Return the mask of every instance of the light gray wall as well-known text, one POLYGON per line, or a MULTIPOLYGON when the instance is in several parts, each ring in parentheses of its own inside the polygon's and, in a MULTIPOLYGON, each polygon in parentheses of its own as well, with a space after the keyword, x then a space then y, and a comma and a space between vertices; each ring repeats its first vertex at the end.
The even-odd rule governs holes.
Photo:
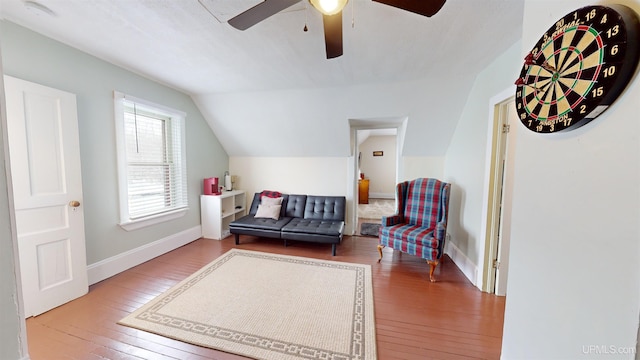
POLYGON ((445 181, 452 183, 448 231, 451 235, 451 243, 456 246, 473 265, 475 269, 473 274, 466 274, 477 286, 477 274, 482 272, 481 266, 484 253, 484 236, 481 232, 483 207, 487 207, 482 198, 485 178, 487 135, 489 123, 490 99, 497 94, 512 86, 515 94, 514 80, 519 75, 521 63, 520 51, 521 45, 518 41, 504 53, 497 56, 494 62, 477 75, 454 134, 445 159, 445 181))
POLYGON ((82 167, 87 254, 87 263, 91 264, 191 228, 200 225, 199 195, 202 191, 202 178, 216 176, 221 177, 228 168, 228 156, 189 96, 84 53, 7 21, 1 21, 2 54, 5 74, 73 93, 77 95, 81 163, 82 167), (190 210, 184 217, 157 225, 129 232, 125 231, 118 225, 119 214, 113 110, 113 94, 115 90, 186 112, 187 166, 190 210))
MULTIPOLYGON (((502 352, 503 359, 633 359, 636 346, 640 308, 640 121, 640 82, 637 75, 624 94, 602 115, 583 127, 569 132, 544 136, 528 131, 519 131, 517 141, 512 220, 509 280, 507 291, 502 352)), ((560 18, 578 8, 593 3, 583 0, 545 2, 527 0, 525 6, 521 55, 530 51, 542 34, 560 18)), ((640 1, 623 1, 640 14, 640 1)))

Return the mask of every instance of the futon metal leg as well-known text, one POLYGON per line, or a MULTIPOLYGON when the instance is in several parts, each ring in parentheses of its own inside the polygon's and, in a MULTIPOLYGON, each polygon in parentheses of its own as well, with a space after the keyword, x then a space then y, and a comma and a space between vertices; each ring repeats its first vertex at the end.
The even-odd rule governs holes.
POLYGON ((235 240, 235 244, 238 245, 239 245, 239 234, 234 234, 235 240))
POLYGON ((383 245, 379 244, 378 246, 377 244, 377 249, 379 253, 379 257, 378 262, 380 262, 383 256, 382 250, 384 247, 383 245))
POLYGON ((332 256, 336 256, 336 244, 332 244, 332 256))
POLYGON ((432 282, 436 282, 434 275, 435 268, 436 268, 439 263, 439 261, 437 260, 427 260, 427 262, 430 266, 430 270, 429 275, 431 283, 432 282))

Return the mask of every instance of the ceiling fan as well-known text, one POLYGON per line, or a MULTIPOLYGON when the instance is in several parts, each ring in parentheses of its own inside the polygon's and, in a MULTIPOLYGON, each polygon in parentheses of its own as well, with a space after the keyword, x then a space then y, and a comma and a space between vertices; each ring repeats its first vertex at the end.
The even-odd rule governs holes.
MULTIPOLYGON (((342 26, 342 10, 349 0, 308 0, 312 6, 322 13, 327 59, 335 58, 343 55, 342 26)), ((245 30, 279 12, 295 4, 305 0, 266 0, 228 20, 228 23, 235 28, 241 30, 245 30)), ((425 16, 430 17, 437 13, 447 0, 373 0, 373 1, 425 16)))

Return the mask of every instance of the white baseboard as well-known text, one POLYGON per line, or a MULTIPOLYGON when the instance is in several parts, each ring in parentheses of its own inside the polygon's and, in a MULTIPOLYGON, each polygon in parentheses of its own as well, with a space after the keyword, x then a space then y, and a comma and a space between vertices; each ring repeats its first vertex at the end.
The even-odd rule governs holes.
POLYGON ((478 287, 477 280, 478 269, 476 265, 452 242, 448 239, 445 245, 445 252, 453 261, 463 273, 471 282, 474 286, 478 287))
POLYGON ((369 194, 369 198, 378 199, 395 199, 395 193, 376 193, 372 192, 369 194))
POLYGON ((89 286, 147 261, 198 239, 202 236, 202 230, 200 225, 194 227, 158 240, 128 251, 87 266, 89 286))

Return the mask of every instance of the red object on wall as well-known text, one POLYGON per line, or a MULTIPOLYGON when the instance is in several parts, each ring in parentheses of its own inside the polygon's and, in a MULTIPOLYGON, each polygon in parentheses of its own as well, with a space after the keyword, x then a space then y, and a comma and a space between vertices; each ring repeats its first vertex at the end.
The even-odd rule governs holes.
POLYGON ((204 195, 220 195, 219 180, 216 176, 211 178, 205 178, 203 184, 204 195))

